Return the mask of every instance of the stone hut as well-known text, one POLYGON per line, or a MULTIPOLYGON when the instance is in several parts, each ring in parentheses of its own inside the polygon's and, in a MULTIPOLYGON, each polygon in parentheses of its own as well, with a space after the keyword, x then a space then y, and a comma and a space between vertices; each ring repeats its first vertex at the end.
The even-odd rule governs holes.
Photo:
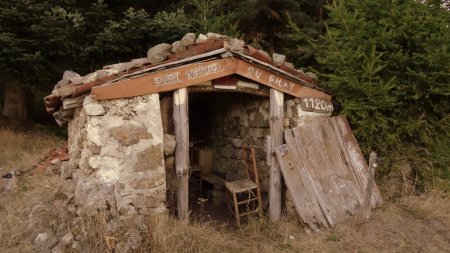
MULTIPOLYGON (((188 217, 189 182, 189 165, 202 151, 207 153, 202 159, 211 160, 208 172, 227 180, 233 180, 243 176, 242 145, 249 145, 255 148, 263 198, 272 221, 279 218, 283 204, 298 212, 303 220, 301 204, 293 192, 283 193, 282 174, 275 155, 275 149, 285 143, 284 131, 298 127, 320 118, 330 118, 333 108, 330 95, 318 86, 316 76, 294 68, 282 54, 269 54, 245 44, 242 40, 212 33, 196 35, 188 32, 182 39, 171 44, 160 44, 149 49, 147 57, 107 66, 85 76, 81 76, 71 71, 66 71, 50 95, 44 99, 47 110, 60 125, 68 125, 68 146, 70 161, 63 163, 62 174, 76 181, 75 201, 79 211, 88 212, 106 211, 112 216, 133 216, 164 212, 168 209, 173 209, 182 220, 188 217)), ((221 192, 213 189, 210 196, 220 203, 221 192)), ((287 183, 289 189, 294 189, 296 182, 287 183)), ((380 202, 374 199, 373 206, 377 206, 380 202)))

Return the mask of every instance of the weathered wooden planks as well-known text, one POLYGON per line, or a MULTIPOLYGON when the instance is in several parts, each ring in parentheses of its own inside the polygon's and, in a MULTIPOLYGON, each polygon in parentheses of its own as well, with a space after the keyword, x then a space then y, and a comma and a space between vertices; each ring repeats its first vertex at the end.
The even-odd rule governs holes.
MULTIPOLYGON (((286 146, 277 147, 277 159, 287 186, 293 197, 296 209, 303 222, 308 225, 314 230, 324 227, 332 226, 345 220, 358 211, 363 204, 368 175, 367 165, 344 116, 330 118, 313 118, 306 121, 299 127, 285 131, 286 146)), ((382 199, 377 187, 373 183, 372 208, 381 205, 382 199)))
POLYGON ((132 97, 142 95, 168 91, 179 89, 214 79, 233 74, 235 70, 236 63, 234 59, 219 59, 209 61, 190 64, 159 71, 128 79, 110 85, 94 87, 91 92, 95 99, 99 100, 132 97))
POLYGON ((320 90, 308 87, 294 81, 288 79, 278 74, 239 59, 233 57, 224 59, 216 59, 184 65, 149 73, 142 73, 142 75, 130 77, 108 85, 92 87, 91 94, 97 100, 123 98, 155 93, 169 91, 191 86, 204 82, 233 74, 237 74, 284 93, 297 97, 309 97, 326 101, 331 101, 331 96, 320 90))

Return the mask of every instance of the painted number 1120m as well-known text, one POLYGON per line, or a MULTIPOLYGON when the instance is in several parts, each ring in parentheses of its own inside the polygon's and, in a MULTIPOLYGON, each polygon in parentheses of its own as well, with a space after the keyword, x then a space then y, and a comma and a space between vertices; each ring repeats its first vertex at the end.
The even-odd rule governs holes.
POLYGON ((333 107, 331 102, 316 98, 312 98, 304 97, 306 98, 302 98, 301 108, 306 111, 328 112, 332 112, 333 111, 333 107))

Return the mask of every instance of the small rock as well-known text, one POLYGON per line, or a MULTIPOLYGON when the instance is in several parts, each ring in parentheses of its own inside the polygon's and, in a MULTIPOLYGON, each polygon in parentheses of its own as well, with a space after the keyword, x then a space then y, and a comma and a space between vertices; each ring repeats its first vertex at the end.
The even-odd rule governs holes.
POLYGON ((316 74, 312 72, 306 72, 305 75, 313 79, 317 80, 318 78, 316 74))
POLYGON ((55 88, 59 88, 60 87, 68 84, 72 78, 79 78, 80 76, 79 74, 73 71, 69 70, 66 70, 63 75, 62 80, 59 81, 55 87, 55 88))
POLYGON ((139 59, 135 59, 130 62, 126 62, 109 65, 103 67, 104 70, 108 70, 110 74, 117 74, 121 72, 126 71, 130 69, 139 65, 138 62, 143 61, 146 63, 150 63, 149 62, 147 59, 148 58, 141 58, 139 59), (141 59, 145 59, 146 60, 143 60, 141 59))
POLYGON ((244 139, 234 138, 232 139, 231 140, 231 141, 234 147, 238 148, 242 147, 244 141, 242 140, 244 139))
POLYGON ((47 241, 48 239, 48 234, 46 233, 40 233, 36 236, 35 241, 36 244, 41 244, 47 241))
POLYGON ((262 54, 267 60, 272 61, 271 57, 270 57, 269 53, 263 50, 258 50, 258 52, 262 54))
POLYGON ((106 112, 103 106, 92 98, 93 97, 88 96, 84 99, 83 106, 83 107, 87 115, 92 116, 100 116, 105 114, 106 112))
POLYGON ((244 52, 244 50, 245 42, 242 40, 234 38, 229 43, 230 50, 233 51, 244 52))
POLYGON ((16 175, 16 171, 14 168, 11 172, 4 175, 0 178, 0 192, 5 191, 7 192, 10 191, 14 190, 18 185, 18 178, 16 175))
POLYGON ((289 127, 290 124, 289 119, 290 118, 285 117, 287 118, 283 118, 283 122, 282 120, 283 123, 283 127, 289 127))
POLYGON ((135 63, 135 67, 141 67, 146 64, 149 63, 148 58, 139 58, 137 59, 133 59, 131 62, 135 63))
POLYGON ((55 240, 54 235, 50 232, 47 231, 47 232, 38 233, 38 234, 33 242, 33 249, 37 252, 49 252, 49 249, 53 246, 51 245, 55 245, 57 241, 55 240))
POLYGON ((58 164, 60 162, 59 158, 55 158, 51 160, 50 163, 54 165, 58 164))
POLYGON ((180 42, 183 46, 187 47, 193 45, 195 43, 196 39, 196 35, 193 33, 186 33, 188 34, 184 35, 180 42))
POLYGON ((75 85, 79 85, 83 83, 84 82, 84 78, 82 77, 78 77, 70 79, 71 84, 75 85))
POLYGON ((96 72, 92 72, 94 73, 91 73, 85 76, 84 77, 83 83, 86 83, 91 82, 96 80, 97 78, 98 73, 96 72))
POLYGON ((172 46, 171 52, 174 53, 176 53, 186 51, 186 46, 185 46, 179 41, 177 41, 173 43, 172 46))
POLYGON ((71 248, 79 252, 81 251, 81 246, 79 242, 78 241, 74 241, 71 246, 71 248))
POLYGON ((102 70, 98 70, 94 73, 96 73, 96 79, 99 79, 110 75, 111 73, 110 71, 101 69, 102 70))
POLYGON ((287 67, 291 69, 295 69, 294 65, 290 62, 285 61, 283 64, 286 68, 287 67))
POLYGON ((164 149, 164 153, 166 156, 169 155, 173 154, 174 150, 175 150, 176 144, 175 136, 168 134, 164 134, 163 139, 164 149))
POLYGON ((219 40, 221 36, 221 35, 216 33, 208 32, 206 35, 207 39, 210 40, 219 40))
POLYGON ((69 162, 67 161, 65 161, 61 163, 61 173, 60 175, 62 179, 66 180, 72 178, 73 171, 71 167, 69 162))
POLYGON ((196 43, 200 43, 205 42, 208 38, 207 36, 203 34, 199 34, 198 38, 196 39, 196 43))
POLYGON ((289 235, 289 239, 291 240, 295 239, 295 236, 291 235, 289 235))
POLYGON ((286 60, 286 56, 282 54, 273 53, 272 57, 274 65, 278 67, 282 65, 285 61, 286 60))
POLYGON ((171 45, 166 43, 161 43, 163 44, 159 44, 153 47, 148 50, 147 57, 150 63, 152 64, 156 64, 161 62, 167 59, 167 58, 171 53, 172 46, 171 45))
POLYGON ((74 236, 72 232, 68 232, 68 233, 64 235, 61 239, 59 243, 59 245, 61 245, 65 247, 72 244, 74 241, 74 236))
POLYGON ((227 52, 221 54, 221 57, 224 58, 228 58, 233 57, 233 54, 231 52, 227 51, 227 52))

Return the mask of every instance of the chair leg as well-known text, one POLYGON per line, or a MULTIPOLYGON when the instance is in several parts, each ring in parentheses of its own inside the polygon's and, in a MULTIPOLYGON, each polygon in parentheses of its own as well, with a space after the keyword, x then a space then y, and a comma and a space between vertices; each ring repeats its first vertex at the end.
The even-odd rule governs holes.
POLYGON ((227 188, 225 192, 226 194, 226 201, 229 212, 231 217, 233 217, 233 214, 232 209, 233 211, 232 204, 232 200, 230 196, 230 190, 229 192, 227 188))
POLYGON ((257 191, 258 204, 258 208, 260 217, 262 217, 262 202, 261 193, 259 188, 258 187, 256 191, 257 191))
POLYGON ((231 193, 233 194, 233 199, 234 203, 235 213, 236 221, 239 228, 240 226, 240 216, 238 206, 237 196, 235 192, 231 193))

